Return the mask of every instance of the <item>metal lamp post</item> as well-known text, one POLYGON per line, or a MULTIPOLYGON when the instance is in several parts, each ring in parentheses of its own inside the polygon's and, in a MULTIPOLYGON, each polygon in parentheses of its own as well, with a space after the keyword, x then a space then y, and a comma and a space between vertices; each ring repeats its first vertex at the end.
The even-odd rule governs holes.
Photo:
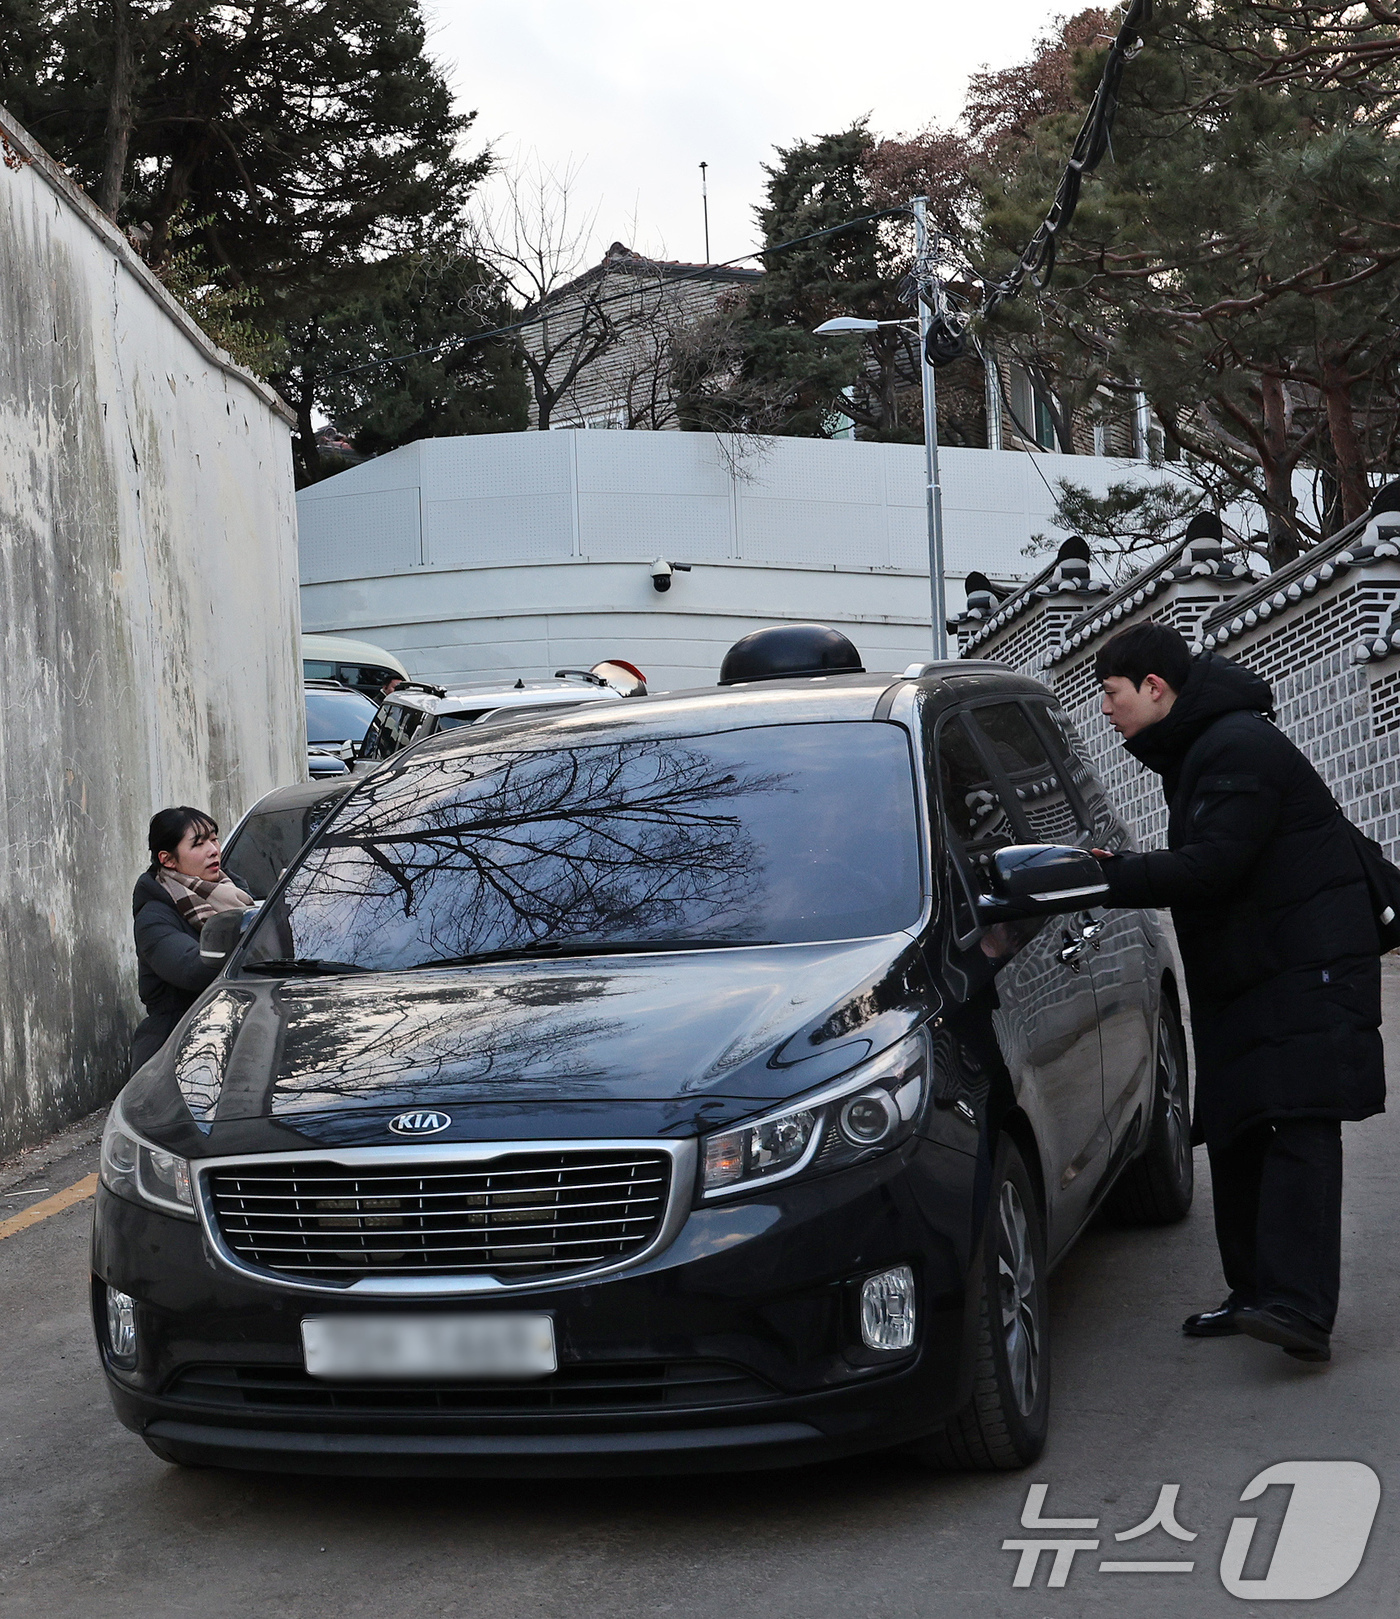
MULTIPOLYGON (((927 358, 927 340, 932 317, 930 309, 921 296, 916 320, 876 320, 853 317, 835 317, 815 329, 815 335, 872 333, 886 326, 918 325, 926 465, 926 517, 928 538, 933 656, 937 661, 948 658, 946 588, 944 569, 944 543, 934 371, 927 358)), ((928 276, 929 246, 926 197, 917 197, 910 205, 915 224, 916 277, 921 290, 928 276)))

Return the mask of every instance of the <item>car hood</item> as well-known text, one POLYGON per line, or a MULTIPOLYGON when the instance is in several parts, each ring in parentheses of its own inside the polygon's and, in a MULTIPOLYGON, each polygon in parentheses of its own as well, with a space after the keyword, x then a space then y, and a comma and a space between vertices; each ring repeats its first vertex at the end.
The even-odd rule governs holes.
POLYGON ((928 987, 922 954, 912 938, 902 935, 853 942, 504 963, 401 974, 286 980, 235 979, 216 984, 133 1085, 128 1107, 133 1123, 190 1124, 205 1136, 237 1121, 285 1123, 305 1141, 386 1140, 387 1119, 402 1110, 433 1108, 453 1115, 447 1140, 516 1133, 596 1134, 600 1118, 628 1116, 648 1133, 697 1133, 828 1081, 894 1041, 928 1013, 928 987), (368 1135, 351 1118, 371 1121, 368 1135))

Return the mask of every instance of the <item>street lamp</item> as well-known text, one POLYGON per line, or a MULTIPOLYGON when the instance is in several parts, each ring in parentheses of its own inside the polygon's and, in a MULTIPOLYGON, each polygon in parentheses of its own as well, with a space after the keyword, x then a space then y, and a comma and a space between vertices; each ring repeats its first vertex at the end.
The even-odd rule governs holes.
MULTIPOLYGON (((814 335, 870 335, 887 326, 918 326, 926 461, 926 519, 928 536, 933 654, 937 661, 948 657, 946 591, 944 572, 943 520, 939 462, 934 371, 927 358, 927 340, 933 313, 921 295, 917 319, 877 320, 846 316, 835 317, 816 328, 814 335)), ((921 292, 928 275, 929 243, 927 221, 927 198, 917 197, 910 205, 915 224, 916 275, 921 292)))

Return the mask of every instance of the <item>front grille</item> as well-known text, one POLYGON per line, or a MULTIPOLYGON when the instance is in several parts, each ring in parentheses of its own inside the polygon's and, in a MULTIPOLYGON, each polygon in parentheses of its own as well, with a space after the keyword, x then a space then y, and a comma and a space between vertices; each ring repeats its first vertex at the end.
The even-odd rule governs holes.
POLYGON ((489 1383, 321 1381, 296 1366, 207 1365, 184 1368, 165 1391, 170 1398, 221 1409, 306 1412, 335 1410, 382 1414, 452 1412, 509 1415, 549 1412, 575 1413, 744 1404, 774 1397, 775 1390, 763 1380, 725 1363, 694 1361, 567 1365, 551 1376, 521 1384, 489 1383))
POLYGON ((353 1170, 335 1163, 261 1161, 209 1172, 212 1208, 225 1243, 240 1260, 294 1278, 350 1285, 357 1280, 386 1276, 492 1276, 507 1282, 548 1275, 563 1276, 620 1260, 645 1248, 659 1232, 665 1212, 671 1169, 669 1154, 622 1149, 516 1153, 478 1164, 443 1162, 368 1165, 353 1170))

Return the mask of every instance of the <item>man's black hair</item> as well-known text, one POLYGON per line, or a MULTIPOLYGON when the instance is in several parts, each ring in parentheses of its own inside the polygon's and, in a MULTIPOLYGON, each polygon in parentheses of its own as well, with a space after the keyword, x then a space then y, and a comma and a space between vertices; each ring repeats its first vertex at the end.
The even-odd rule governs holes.
POLYGON ((1102 646, 1095 656, 1095 676, 1101 682, 1114 676, 1128 678, 1139 691, 1146 676, 1154 673, 1177 693, 1182 690, 1191 668, 1192 658, 1187 642, 1175 628, 1155 622, 1145 622, 1125 629, 1102 646))

